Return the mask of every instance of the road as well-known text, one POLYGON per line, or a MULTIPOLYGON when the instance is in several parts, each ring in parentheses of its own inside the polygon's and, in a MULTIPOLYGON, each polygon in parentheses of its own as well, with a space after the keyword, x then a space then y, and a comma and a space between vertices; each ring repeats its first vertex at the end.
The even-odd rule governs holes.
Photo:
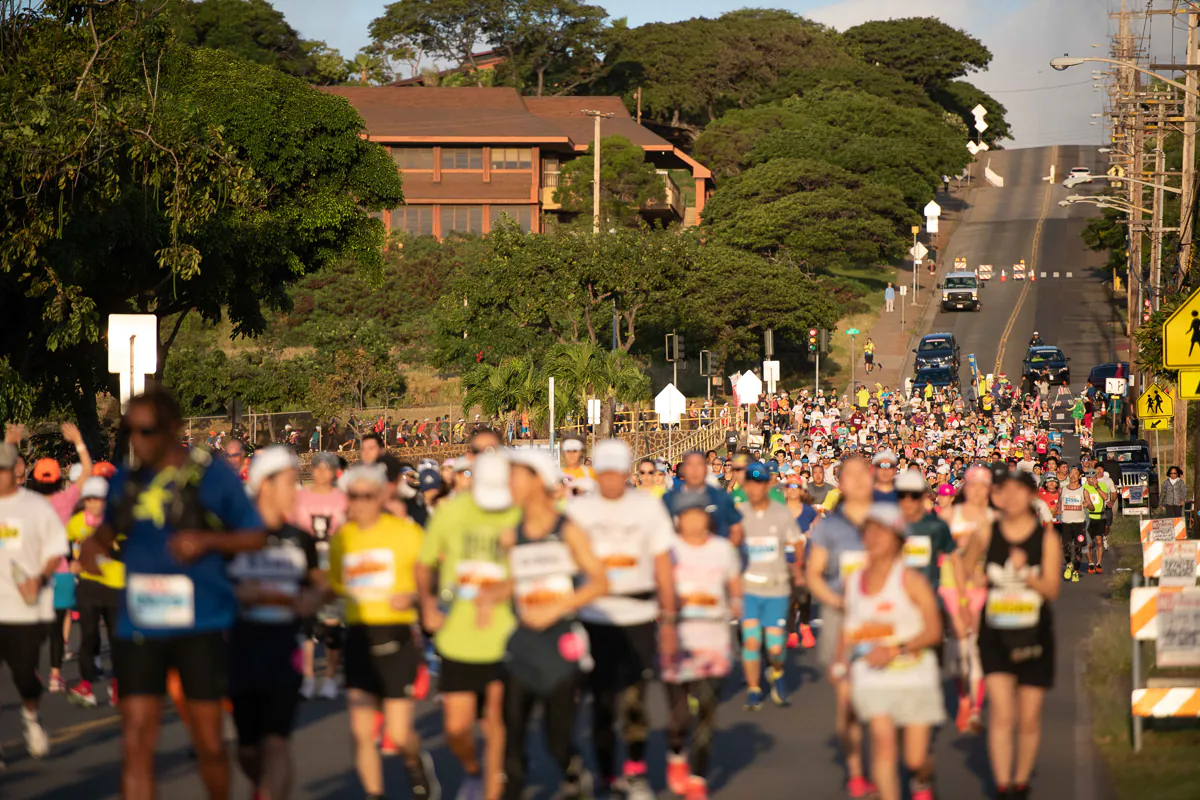
MULTIPOLYGON (((1095 149, 1061 147, 991 153, 992 167, 1005 178, 1005 188, 980 187, 968 193, 969 210, 943 256, 943 264, 964 255, 970 264, 993 263, 998 278, 983 291, 984 307, 979 313, 938 314, 928 329, 955 331, 965 353, 975 352, 986 370, 994 369, 998 355, 1008 376, 1018 376, 1024 345, 1035 328, 1072 357, 1077 387, 1092 364, 1111 359, 1113 326, 1105 291, 1093 270, 1102 259, 1082 249, 1078 236, 1087 209, 1061 209, 1055 202, 1067 193, 1040 180, 1054 158, 1059 176, 1078 164, 1099 169, 1095 149), (1022 259, 1048 277, 1031 284, 998 281, 999 268, 1022 259)), ((711 786, 713 798, 841 798, 844 776, 832 734, 833 698, 810 653, 792 652, 787 675, 794 692, 792 707, 752 713, 741 711, 741 697, 732 681, 718 716, 719 728, 711 786)), ((68 800, 115 797, 119 778, 119 734, 111 708, 85 711, 70 707, 61 695, 47 698, 43 715, 56 743, 51 759, 33 763, 21 749, 12 687, 5 675, 0 678, 0 735, 9 753, 9 769, 0 775, 0 796, 7 800, 68 800)), ((1081 583, 1066 586, 1056 608, 1058 641, 1057 684, 1047 701, 1042 749, 1033 786, 1033 798, 1060 800, 1107 800, 1109 789, 1090 744, 1086 710, 1078 684, 1076 649, 1089 630, 1088 616, 1102 604, 1103 578, 1086 577, 1081 583)), ((341 704, 311 700, 303 705, 295 738, 297 773, 295 797, 326 799, 361 796, 353 771, 345 712, 341 704)), ((959 800, 989 797, 990 781, 983 738, 962 736, 949 726, 940 730, 936 743, 939 796, 959 800)), ((179 800, 202 798, 181 725, 171 716, 163 731, 158 767, 161 796, 179 800)), ((445 781, 446 797, 453 797, 459 773, 445 747, 436 705, 423 703, 418 725, 445 781)), ((650 756, 652 780, 667 798, 663 774, 665 703, 657 691, 652 698, 654 734, 650 756)), ((540 755, 531 796, 551 798, 550 769, 540 755)), ((407 797, 401 766, 392 758, 386 773, 392 797, 407 797)), ((239 778, 235 797, 249 797, 247 786, 239 778)), ((68 664, 67 678, 75 678, 74 664, 68 664)))

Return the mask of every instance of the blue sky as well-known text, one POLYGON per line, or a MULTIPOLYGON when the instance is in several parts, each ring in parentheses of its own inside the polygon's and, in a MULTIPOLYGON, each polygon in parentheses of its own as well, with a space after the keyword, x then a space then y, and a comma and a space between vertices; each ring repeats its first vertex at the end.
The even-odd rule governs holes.
MULTIPOLYGON (((995 55, 989 70, 968 77, 1007 107, 1017 140, 1011 146, 1033 146, 1058 143, 1100 143, 1104 137, 1102 127, 1091 125, 1090 113, 1102 111, 1102 95, 1091 87, 1091 74, 1087 64, 1059 74, 1048 67, 1047 60, 1059 55, 1106 55, 1110 28, 1107 12, 1115 0, 834 0, 770 0, 760 3, 719 0, 659 0, 653 4, 639 0, 592 0, 607 9, 612 17, 626 16, 632 25, 655 21, 675 21, 696 16, 713 17, 730 10, 755 5, 787 9, 842 30, 867 20, 914 16, 934 16, 979 38, 995 55)), ((384 0, 272 0, 304 38, 322 39, 349 57, 368 42, 367 27, 387 4, 384 0)), ((1179 42, 1166 19, 1155 25, 1152 49, 1160 54, 1179 42)))

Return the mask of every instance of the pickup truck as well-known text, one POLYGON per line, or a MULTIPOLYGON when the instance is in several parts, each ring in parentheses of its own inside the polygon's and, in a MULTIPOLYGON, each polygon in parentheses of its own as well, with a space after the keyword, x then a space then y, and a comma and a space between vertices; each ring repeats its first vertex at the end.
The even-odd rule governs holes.
POLYGON ((1117 486, 1122 498, 1120 503, 1123 513, 1131 515, 1147 514, 1158 505, 1159 479, 1157 472, 1157 459, 1152 458, 1149 443, 1145 440, 1098 443, 1093 448, 1094 458, 1101 463, 1117 486))

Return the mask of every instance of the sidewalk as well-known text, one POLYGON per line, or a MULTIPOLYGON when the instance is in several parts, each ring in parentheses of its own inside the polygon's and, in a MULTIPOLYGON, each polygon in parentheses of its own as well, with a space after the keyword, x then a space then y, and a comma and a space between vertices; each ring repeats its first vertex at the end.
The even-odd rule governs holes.
POLYGON ((938 307, 933 301, 936 294, 934 287, 951 265, 944 263, 944 254, 950 252, 950 241, 966 208, 965 200, 967 189, 955 187, 949 194, 938 192, 936 199, 943 211, 939 221, 941 246, 938 253, 939 261, 936 275, 930 275, 926 264, 921 266, 917 278, 918 288, 915 306, 912 293, 913 265, 910 259, 900 269, 896 280, 907 286, 909 294, 904 297, 899 296, 900 286, 896 286, 895 312, 881 311, 875 323, 867 334, 875 344, 875 369, 868 375, 864 371, 860 347, 867 339, 861 337, 854 370, 855 382, 867 384, 871 389, 877 383, 893 389, 901 387, 910 370, 912 350, 920 336, 926 334, 938 307))

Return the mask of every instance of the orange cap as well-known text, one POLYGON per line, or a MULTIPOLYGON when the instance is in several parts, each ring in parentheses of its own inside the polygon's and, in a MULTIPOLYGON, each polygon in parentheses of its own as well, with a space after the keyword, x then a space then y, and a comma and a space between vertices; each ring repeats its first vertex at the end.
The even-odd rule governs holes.
POLYGON ((36 461, 33 471, 33 477, 36 482, 43 483, 58 483, 61 478, 61 468, 57 461, 51 458, 43 458, 36 461))
POLYGON ((112 478, 116 473, 116 468, 111 462, 103 461, 94 463, 91 475, 103 477, 107 479, 112 478))

